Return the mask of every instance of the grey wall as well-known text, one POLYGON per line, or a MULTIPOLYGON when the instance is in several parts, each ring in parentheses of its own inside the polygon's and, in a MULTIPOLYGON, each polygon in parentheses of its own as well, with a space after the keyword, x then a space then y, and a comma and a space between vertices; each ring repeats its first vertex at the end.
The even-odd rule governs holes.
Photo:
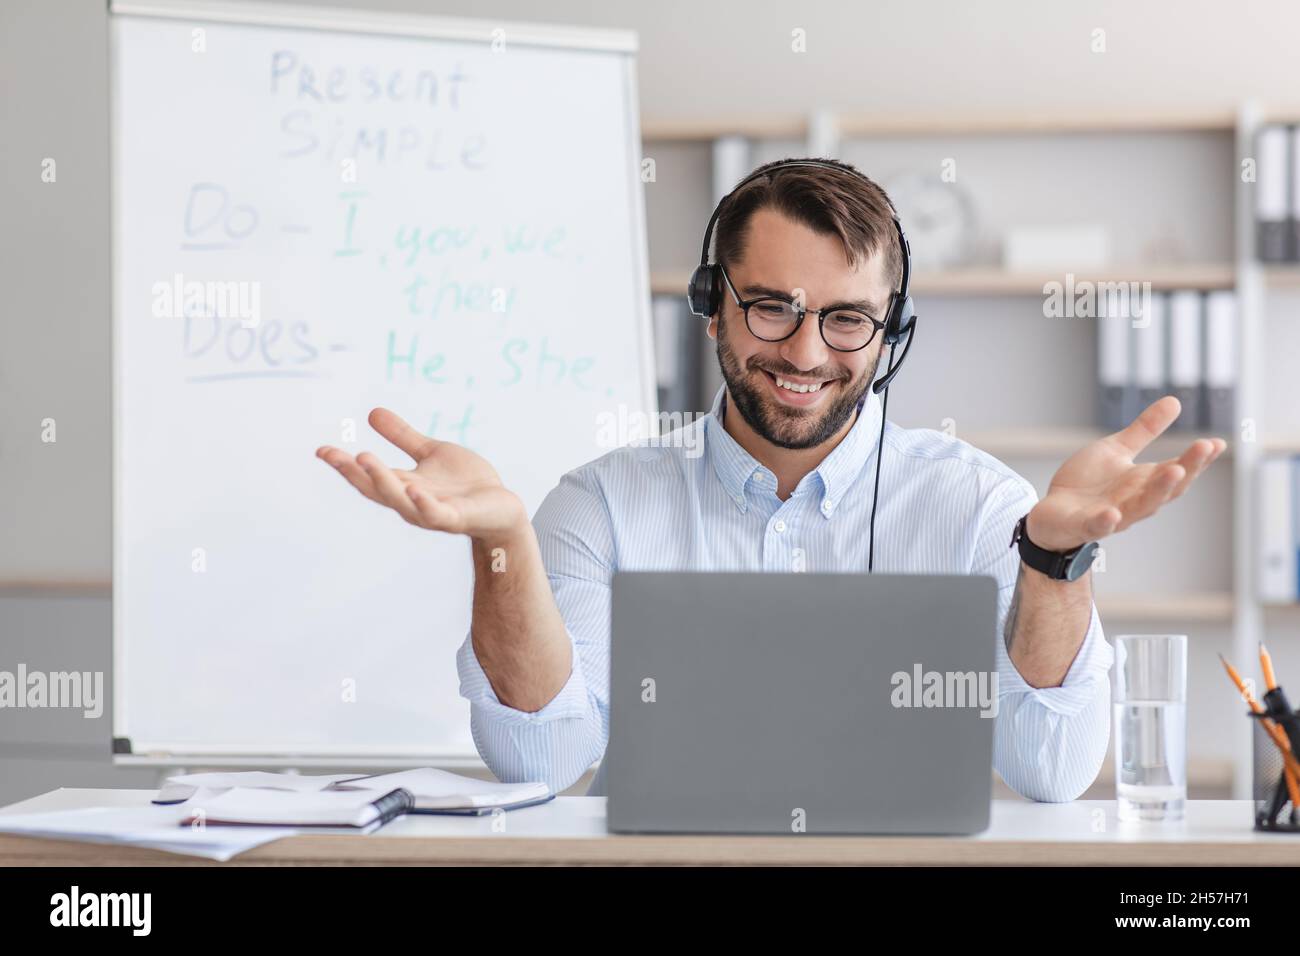
POLYGON ((110 338, 107 17, 104 3, 22 0, 0 5, 0 210, 0 425, 0 578, 107 578, 110 567, 110 338), (55 420, 57 442, 41 442, 42 420, 55 420), (53 157, 57 181, 42 183, 42 162, 53 157))

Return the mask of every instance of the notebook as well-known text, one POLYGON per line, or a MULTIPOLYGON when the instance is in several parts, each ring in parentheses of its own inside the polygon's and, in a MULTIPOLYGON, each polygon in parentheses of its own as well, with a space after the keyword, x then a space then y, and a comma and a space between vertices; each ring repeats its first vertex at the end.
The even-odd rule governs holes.
POLYGON ((399 787, 411 794, 414 802, 410 812, 479 815, 531 806, 554 798, 546 783, 502 783, 482 780, 431 768, 420 768, 390 773, 366 776, 354 774, 308 775, 255 771, 184 774, 168 778, 153 801, 156 805, 179 803, 192 799, 199 791, 216 792, 236 788, 253 789, 304 795, 341 791, 388 792, 399 787))
POLYGON ((180 822, 182 826, 228 825, 351 828, 368 832, 408 811, 414 803, 410 793, 399 788, 382 793, 374 790, 301 792, 278 789, 236 787, 218 792, 202 790, 193 799, 193 806, 180 822))
POLYGON ((539 804, 555 798, 549 787, 544 782, 524 783, 505 783, 482 780, 431 768, 420 768, 331 783, 330 789, 344 791, 364 788, 368 790, 401 788, 410 792, 414 800, 413 813, 487 814, 497 809, 508 810, 539 804))

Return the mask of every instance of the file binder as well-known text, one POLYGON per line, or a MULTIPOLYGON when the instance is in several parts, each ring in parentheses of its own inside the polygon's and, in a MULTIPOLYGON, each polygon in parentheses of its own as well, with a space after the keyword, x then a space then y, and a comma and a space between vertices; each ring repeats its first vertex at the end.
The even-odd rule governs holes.
POLYGON ((1205 359, 1207 428, 1217 433, 1235 433, 1237 429, 1235 410, 1237 323, 1236 297, 1231 291, 1220 290, 1208 293, 1205 303, 1205 359))
POLYGON ((1178 291, 1169 296, 1169 390, 1182 404, 1182 412, 1174 424, 1175 428, 1186 430, 1203 428, 1205 423, 1202 335, 1202 294, 1197 291, 1178 291))
POLYGON ((1291 133, 1286 126, 1272 124, 1261 127, 1256 140, 1256 174, 1255 205, 1257 257, 1261 262, 1277 263, 1291 261, 1295 259, 1295 247, 1292 241, 1294 223, 1291 219, 1292 200, 1290 196, 1291 162, 1291 133))
POLYGON ((1165 294, 1157 293, 1150 296, 1146 315, 1133 325, 1134 372, 1139 410, 1162 397, 1167 391, 1166 359, 1168 318, 1168 300, 1165 294))
POLYGON ((1289 155, 1290 167, 1289 171, 1290 199, 1289 214, 1289 261, 1293 262, 1300 261, 1300 126, 1292 126, 1289 131, 1290 148, 1289 155))
POLYGON ((1261 460, 1259 468, 1259 496, 1257 525, 1260 548, 1257 578, 1258 598, 1265 603, 1289 603, 1297 600, 1297 555, 1294 506, 1297 467, 1294 458, 1271 457, 1261 460))
POLYGON ((1108 297, 1099 296, 1097 304, 1098 352, 1099 425, 1107 430, 1118 430, 1126 426, 1133 416, 1135 399, 1131 376, 1129 314, 1127 288, 1121 296, 1117 296, 1113 309, 1108 303, 1108 297))

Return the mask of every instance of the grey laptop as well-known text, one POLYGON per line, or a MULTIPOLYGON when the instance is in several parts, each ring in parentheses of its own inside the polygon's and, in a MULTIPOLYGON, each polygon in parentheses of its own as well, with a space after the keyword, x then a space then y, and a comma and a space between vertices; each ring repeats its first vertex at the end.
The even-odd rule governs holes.
POLYGON ((990 576, 639 572, 614 576, 611 640, 610 736, 602 773, 608 798, 608 827, 616 832, 967 834, 984 830, 989 821, 993 730, 996 710, 996 584, 990 576))

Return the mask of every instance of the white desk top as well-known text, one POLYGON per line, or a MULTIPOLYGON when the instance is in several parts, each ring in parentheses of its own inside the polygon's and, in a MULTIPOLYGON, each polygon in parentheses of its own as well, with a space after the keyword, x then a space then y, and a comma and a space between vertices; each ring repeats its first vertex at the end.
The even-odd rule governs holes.
MULTIPOLYGON (((1253 829, 1250 801, 1189 801, 1185 820, 1174 824, 1141 825, 1118 822, 1115 801, 1080 801, 1061 805, 1011 800, 994 800, 990 829, 972 837, 859 836, 623 835, 606 832, 604 797, 559 797, 547 804, 516 810, 495 818, 427 815, 405 815, 371 835, 305 834, 270 843, 240 855, 233 863, 736 863, 1211 865, 1300 865, 1300 834, 1261 833, 1253 829)), ((0 863, 197 862, 157 851, 0 835, 0 863)), ((1 815, 100 806, 144 806, 155 795, 153 790, 61 789, 0 809, 1 815)))

